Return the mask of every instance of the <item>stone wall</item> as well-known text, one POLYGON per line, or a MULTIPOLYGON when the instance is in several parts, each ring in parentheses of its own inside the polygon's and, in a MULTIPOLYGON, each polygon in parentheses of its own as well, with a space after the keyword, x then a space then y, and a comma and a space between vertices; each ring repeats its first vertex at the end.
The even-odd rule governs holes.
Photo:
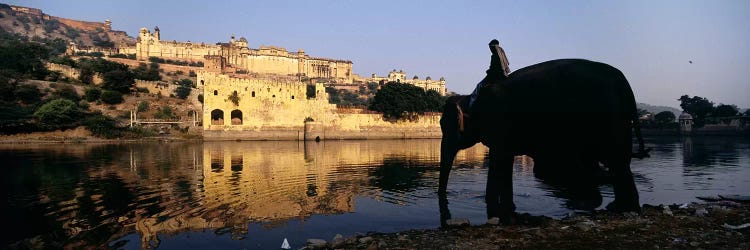
MULTIPOLYGON (((78 80, 80 76, 80 70, 66 65, 51 63, 46 63, 47 69, 51 71, 55 71, 60 73, 67 78, 72 79, 78 80)), ((99 85, 103 83, 103 79, 101 73, 94 73, 92 80, 94 85, 99 85)))
POLYGON ((306 98, 307 85, 301 82, 285 79, 238 78, 204 71, 199 71, 198 82, 204 83, 204 105, 203 116, 204 138, 210 140, 303 140, 305 136, 305 121, 310 119, 319 124, 315 132, 320 134, 321 139, 382 139, 405 138, 440 138, 439 115, 434 114, 421 117, 417 122, 402 121, 394 123, 383 120, 382 115, 359 111, 339 112, 334 104, 330 104, 322 84, 317 84, 315 88, 316 96, 310 99, 306 98), (232 102, 236 95, 237 103, 232 102))
POLYGON ((155 94, 160 93, 164 96, 168 96, 174 93, 178 85, 174 84, 170 84, 166 82, 160 81, 150 81, 135 79, 135 88, 144 88, 148 90, 150 94, 155 94))

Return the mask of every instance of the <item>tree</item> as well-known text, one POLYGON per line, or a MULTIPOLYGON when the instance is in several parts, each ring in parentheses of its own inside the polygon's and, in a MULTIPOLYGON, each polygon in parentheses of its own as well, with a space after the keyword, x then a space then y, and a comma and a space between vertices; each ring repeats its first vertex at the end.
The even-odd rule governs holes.
POLYGON ((73 101, 66 99, 55 99, 43 105, 33 114, 43 128, 52 129, 70 127, 75 126, 77 121, 82 117, 82 113, 73 101))
POLYGON ((64 85, 60 86, 54 91, 53 96, 57 98, 64 98, 70 100, 74 102, 78 102, 81 98, 73 87, 69 85, 64 85))
POLYGON ((104 90, 101 94, 100 98, 102 102, 109 104, 118 104, 123 102, 123 100, 122 93, 116 91, 104 90))
POLYGON ((178 98, 185 99, 190 95, 192 88, 193 82, 189 79, 184 79, 180 80, 179 85, 175 90, 175 94, 178 98))
POLYGON ((112 118, 98 112, 91 115, 84 120, 84 125, 91 131, 93 135, 106 138, 114 138, 120 135, 121 132, 117 125, 117 121, 112 118))
POLYGON ((93 87, 91 88, 86 88, 84 93, 86 101, 92 102, 97 100, 100 98, 102 91, 98 88, 93 87))
POLYGON ((144 100, 145 101, 141 101, 137 107, 137 111, 139 112, 143 112, 148 110, 149 108, 149 104, 148 102, 144 100))
POLYGON ((705 120, 708 114, 712 112, 714 108, 714 104, 707 99, 699 96, 689 97, 688 95, 684 95, 677 99, 681 102, 680 107, 686 112, 692 115, 694 123, 696 127, 701 127, 705 124, 705 120))
POLYGON ((28 84, 24 84, 17 87, 15 91, 15 95, 17 99, 26 104, 31 104, 38 103, 41 99, 42 94, 36 86, 28 84))
POLYGON ((133 68, 134 78, 137 79, 152 81, 158 81, 162 79, 159 73, 159 64, 157 63, 152 63, 149 65, 144 64, 146 63, 140 63, 139 66, 134 69, 133 68))
POLYGON ((711 113, 711 117, 726 117, 737 116, 739 113, 738 108, 734 105, 719 104, 711 113))
POLYGON ((427 105, 427 110, 425 111, 436 112, 442 112, 443 105, 445 104, 446 98, 440 95, 437 91, 433 90, 429 90, 425 92, 425 101, 427 105))
POLYGON ((104 73, 103 78, 104 81, 102 87, 105 89, 117 91, 121 93, 129 93, 131 87, 135 84, 134 78, 134 74, 127 70, 115 70, 104 73))
POLYGON ((746 116, 750 116, 750 109, 748 109, 744 111, 746 112, 742 113, 746 116))
POLYGON ((668 111, 663 111, 659 113, 657 113, 654 117, 654 121, 659 128, 666 128, 670 126, 670 124, 674 123, 676 117, 672 112, 668 111))
POLYGON ((389 120, 394 120, 405 119, 414 120, 418 118, 418 115, 423 113, 428 110, 425 98, 425 92, 422 88, 408 84, 394 82, 390 82, 381 87, 381 88, 375 95, 370 105, 369 109, 375 111, 382 112, 384 117, 389 120))

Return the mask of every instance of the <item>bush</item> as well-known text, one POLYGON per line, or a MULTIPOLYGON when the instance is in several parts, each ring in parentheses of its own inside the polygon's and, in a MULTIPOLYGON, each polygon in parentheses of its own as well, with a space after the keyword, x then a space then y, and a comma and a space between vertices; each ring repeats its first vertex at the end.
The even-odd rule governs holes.
POLYGON ((98 88, 86 88, 85 93, 85 97, 86 101, 92 102, 98 100, 100 97, 102 93, 102 91, 98 88))
POLYGON ((101 94, 100 98, 102 102, 106 103, 107 104, 117 104, 122 103, 123 100, 122 93, 116 91, 104 90, 101 94))
POLYGON ((27 84, 25 84, 17 87, 14 92, 17 99, 26 104, 32 104, 37 103, 41 100, 42 94, 36 86, 27 84))
POLYGON ((53 96, 57 98, 63 98, 76 102, 80 101, 81 99, 77 92, 72 86, 66 84, 60 86, 53 92, 53 96))
POLYGON ((179 85, 175 90, 175 94, 178 98, 185 99, 190 95, 192 88, 190 87, 194 84, 193 83, 190 79, 184 79, 180 80, 179 85))
POLYGON ((138 112, 142 112, 147 111, 149 107, 149 103, 146 101, 141 101, 138 106, 137 109, 138 112))
POLYGON ((74 127, 77 121, 81 118, 82 114, 77 105, 73 101, 66 99, 55 99, 41 106, 33 115, 40 123, 40 127, 48 129, 53 129, 70 127, 74 127))
POLYGON ((154 118, 159 119, 174 119, 175 117, 172 109, 169 106, 165 106, 160 109, 154 114, 154 118))
POLYGON ((106 138, 115 138, 121 135, 121 129, 117 125, 117 121, 107 116, 97 112, 93 114, 84 120, 84 125, 91 131, 93 135, 106 138))
POLYGON ((188 72, 189 77, 197 77, 197 75, 195 71, 191 70, 190 69, 189 74, 188 72))
POLYGON ((127 70, 115 70, 104 73, 103 78, 104 81, 102 87, 105 89, 117 91, 121 93, 129 93, 131 87, 135 84, 134 78, 134 74, 127 70))
POLYGON ((418 115, 430 110, 426 101, 426 93, 422 88, 409 84, 393 82, 389 82, 382 87, 375 95, 369 109, 375 111, 382 112, 384 117, 389 120, 407 119, 412 120, 418 119, 418 115))

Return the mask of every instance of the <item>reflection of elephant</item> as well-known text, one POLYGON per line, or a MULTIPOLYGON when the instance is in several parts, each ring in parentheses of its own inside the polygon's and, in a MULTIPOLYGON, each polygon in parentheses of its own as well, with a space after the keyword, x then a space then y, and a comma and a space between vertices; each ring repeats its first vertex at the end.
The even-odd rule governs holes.
POLYGON ((639 130, 634 95, 624 75, 614 67, 601 63, 577 59, 564 59, 545 62, 517 70, 505 78, 488 76, 489 82, 479 90, 479 94, 470 111, 464 111, 469 98, 453 97, 447 101, 441 121, 442 136, 439 193, 445 194, 449 175, 456 153, 480 141, 490 148, 489 167, 486 199, 489 218, 514 211, 515 207, 512 198, 512 165, 514 155, 529 155, 535 159, 535 172, 563 178, 580 178, 579 174, 604 165, 612 176, 615 192, 615 201, 607 207, 617 211, 640 211, 638 195, 629 165, 631 157, 647 156, 639 130), (634 127, 639 141, 639 153, 631 153, 631 134, 634 127), (583 171, 574 171, 567 167, 576 167, 583 171), (552 168, 561 164, 565 168, 552 168))

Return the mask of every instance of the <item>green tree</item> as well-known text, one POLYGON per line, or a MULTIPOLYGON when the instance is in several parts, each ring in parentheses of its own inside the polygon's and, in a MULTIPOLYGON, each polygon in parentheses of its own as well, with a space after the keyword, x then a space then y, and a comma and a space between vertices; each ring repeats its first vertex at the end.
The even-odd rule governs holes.
POLYGON ((13 36, 3 34, 0 40, 0 65, 0 74, 5 74, 14 77, 29 77, 37 79, 41 79, 48 73, 42 61, 47 59, 49 54, 49 49, 41 44, 23 41, 13 36))
POLYGON ((59 85, 53 93, 53 97, 58 98, 63 98, 76 102, 80 101, 81 97, 78 94, 76 90, 72 86, 64 84, 65 85, 59 85))
POLYGON ((141 101, 138 106, 137 109, 138 112, 143 112, 148 110, 149 108, 149 104, 148 102, 144 100, 145 101, 141 101))
POLYGON ((711 117, 727 117, 736 116, 740 113, 739 112, 738 108, 734 105, 719 104, 711 113, 711 117))
POLYGON ((159 64, 157 63, 152 63, 148 65, 145 63, 140 63, 139 66, 134 69, 133 68, 134 78, 137 79, 152 81, 159 81, 162 79, 159 73, 159 64))
POLYGON ((369 107, 370 110, 381 112, 386 119, 393 120, 405 119, 414 120, 418 118, 418 115, 427 111, 427 104, 425 98, 425 91, 421 88, 413 85, 394 82, 389 82, 381 87, 381 88, 375 95, 369 107))
POLYGON ((654 121, 659 128, 667 128, 672 124, 675 122, 676 117, 673 112, 667 111, 663 111, 659 113, 657 113, 654 117, 654 121))
POLYGON ((233 91, 233 93, 227 98, 236 106, 240 105, 239 104, 240 98, 237 91, 233 91))
POLYGON ((686 112, 692 115, 694 123, 696 127, 703 127, 706 121, 707 115, 712 112, 714 108, 714 104, 707 99, 699 96, 690 97, 687 95, 683 95, 677 100, 681 102, 680 107, 686 112))
POLYGON ((26 104, 32 104, 37 103, 41 100, 42 94, 36 86, 28 84, 24 84, 17 87, 14 92, 17 99, 26 104))
POLYGON ((427 110, 425 111, 434 112, 442 112, 443 105, 445 104, 446 98, 440 95, 437 91, 433 90, 429 90, 425 92, 425 101, 427 106, 427 110))
POLYGON ((121 93, 129 93, 131 88, 135 82, 133 73, 127 70, 115 70, 104 73, 103 78, 103 83, 102 87, 105 89, 117 91, 121 93))
POLYGON ((100 98, 102 91, 98 88, 93 87, 89 88, 86 88, 85 91, 85 97, 86 101, 92 102, 97 100, 100 98))
POLYGON ((165 106, 161 108, 157 110, 158 111, 154 114, 154 118, 159 119, 171 119, 175 118, 173 110, 169 106, 165 106))
POLYGON ((122 93, 115 91, 105 90, 103 90, 100 97, 101 101, 107 104, 117 104, 122 103, 123 100, 122 93))
POLYGON ((192 88, 193 83, 192 80, 188 79, 184 79, 180 80, 179 85, 175 90, 175 94, 178 98, 185 99, 190 95, 192 88))
POLYGON ((748 109, 744 111, 746 112, 742 113, 746 116, 750 116, 750 109, 748 109))
POLYGON ((95 112, 97 113, 92 114, 85 119, 83 123, 93 135, 106 138, 115 138, 121 135, 121 129, 117 125, 117 121, 114 119, 103 114, 99 112, 95 112))
POLYGON ((75 126, 77 121, 81 118, 83 113, 73 101, 66 99, 55 99, 41 106, 33 115, 40 123, 40 127, 48 129, 53 129, 71 127, 75 126))

